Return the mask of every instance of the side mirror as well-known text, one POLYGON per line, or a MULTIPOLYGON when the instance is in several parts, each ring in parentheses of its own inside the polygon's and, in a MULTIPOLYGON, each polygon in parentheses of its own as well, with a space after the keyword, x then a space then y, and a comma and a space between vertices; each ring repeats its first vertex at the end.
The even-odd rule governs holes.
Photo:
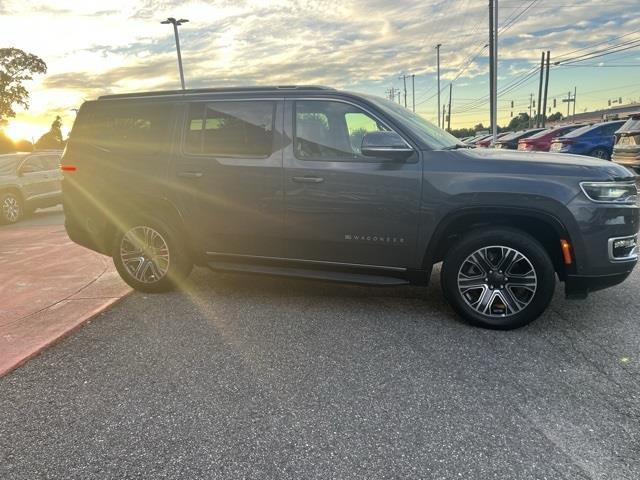
POLYGON ((365 134, 362 140, 361 147, 361 151, 362 155, 366 156, 396 160, 405 160, 413 154, 414 150, 396 132, 388 131, 378 131, 365 134))

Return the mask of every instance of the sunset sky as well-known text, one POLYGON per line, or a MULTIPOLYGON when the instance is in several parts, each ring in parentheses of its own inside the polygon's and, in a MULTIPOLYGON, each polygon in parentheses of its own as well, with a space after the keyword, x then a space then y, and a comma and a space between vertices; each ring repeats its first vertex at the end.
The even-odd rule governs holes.
MULTIPOLYGON (((436 113, 435 44, 442 43, 441 58, 443 101, 448 97, 448 82, 454 79, 452 128, 467 127, 479 122, 488 123, 488 103, 474 102, 488 94, 487 21, 487 0, 395 1, 371 0, 312 1, 262 0, 236 1, 64 0, 46 2, 23 0, 0 0, 1 46, 19 48, 44 58, 49 70, 30 84, 31 108, 11 120, 6 130, 11 137, 34 138, 45 132, 55 115, 62 115, 65 134, 73 122, 74 111, 84 101, 106 93, 179 88, 179 82, 172 26, 159 23, 169 16, 191 20, 180 29, 187 88, 214 86, 294 84, 320 84, 385 96, 386 89, 403 85, 398 76, 403 72, 416 75, 417 111, 434 122, 436 113)), ((522 77, 539 63, 541 51, 550 49, 553 58, 593 44, 600 44, 564 58, 604 48, 609 45, 640 38, 638 0, 590 0, 532 1, 500 0, 500 25, 514 24, 503 30, 500 40, 499 88, 522 77)), ((577 112, 605 107, 608 99, 622 97, 624 102, 640 100, 640 48, 583 62, 587 66, 557 67, 551 70, 549 99, 557 98, 558 110, 566 112, 560 99, 576 86, 578 91, 577 112)), ((514 113, 528 110, 529 94, 537 91, 538 79, 535 75, 499 99, 499 124, 509 122, 511 100, 515 103, 514 113)))

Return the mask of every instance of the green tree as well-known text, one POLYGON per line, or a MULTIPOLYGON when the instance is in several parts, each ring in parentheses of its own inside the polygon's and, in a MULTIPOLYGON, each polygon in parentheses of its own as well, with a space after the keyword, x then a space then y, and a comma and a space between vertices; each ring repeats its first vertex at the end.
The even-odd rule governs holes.
POLYGON ((529 128, 529 123, 530 119, 529 115, 525 112, 526 113, 521 113, 517 116, 512 118, 507 127, 507 130, 512 131, 517 131, 529 128))
POLYGON ((0 125, 5 124, 9 118, 14 118, 16 113, 13 107, 18 107, 28 108, 29 104, 29 93, 25 87, 24 82, 31 80, 35 74, 39 74, 46 73, 47 67, 44 61, 35 55, 27 53, 19 49, 13 48, 0 48, 0 125))
POLYGON ((41 136, 38 140, 34 145, 35 149, 60 149, 64 148, 65 143, 63 139, 61 129, 62 125, 62 121, 60 116, 56 116, 55 120, 52 122, 50 130, 41 136))
POLYGON ((561 112, 557 112, 547 117, 547 120, 552 122, 555 121, 559 121, 563 119, 563 116, 561 112))

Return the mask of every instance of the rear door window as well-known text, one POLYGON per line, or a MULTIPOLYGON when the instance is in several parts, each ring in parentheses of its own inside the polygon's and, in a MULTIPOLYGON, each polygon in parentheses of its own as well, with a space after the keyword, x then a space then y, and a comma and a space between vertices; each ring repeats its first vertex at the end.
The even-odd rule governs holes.
POLYGON ((204 103, 190 103, 184 138, 184 148, 187 153, 215 156, 246 157, 269 157, 273 152, 273 146, 274 138, 273 133, 275 102, 266 100, 261 101, 223 101, 204 103))
POLYGON ((46 167, 42 160, 42 157, 38 156, 33 156, 26 159, 22 165, 21 169, 26 173, 35 173, 44 171, 49 169, 46 167))

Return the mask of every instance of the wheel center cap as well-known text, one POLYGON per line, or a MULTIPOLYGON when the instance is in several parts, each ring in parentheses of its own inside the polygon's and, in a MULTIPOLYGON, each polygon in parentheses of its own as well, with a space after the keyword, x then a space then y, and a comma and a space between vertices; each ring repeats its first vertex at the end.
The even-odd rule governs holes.
POLYGON ((505 282, 505 278, 506 278, 504 274, 498 272, 492 271, 489 275, 488 281, 491 286, 500 286, 504 284, 505 282))

